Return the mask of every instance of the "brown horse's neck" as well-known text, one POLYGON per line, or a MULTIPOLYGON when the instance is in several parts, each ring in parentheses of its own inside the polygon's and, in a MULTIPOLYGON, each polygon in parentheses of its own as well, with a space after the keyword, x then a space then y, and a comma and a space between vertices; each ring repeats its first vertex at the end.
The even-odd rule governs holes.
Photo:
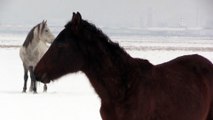
POLYGON ((120 99, 125 93, 126 85, 125 87, 126 82, 124 78, 123 78, 125 74, 125 69, 121 70, 123 66, 123 68, 128 66, 128 64, 121 60, 119 64, 114 64, 113 62, 109 61, 106 58, 101 61, 102 62, 95 61, 94 63, 90 63, 90 67, 85 72, 95 90, 99 96, 102 100, 116 99, 120 99), (122 62, 124 63, 121 63, 122 62))
POLYGON ((102 101, 109 102, 113 102, 120 101, 124 99, 125 99, 127 92, 129 88, 130 84, 134 83, 134 79, 133 78, 130 82, 129 78, 132 77, 132 71, 134 74, 134 69, 131 68, 140 67, 138 60, 133 58, 126 53, 119 55, 115 58, 103 57, 102 55, 102 59, 99 59, 99 61, 93 61, 89 63, 88 67, 84 70, 85 74, 86 74, 95 90, 101 99, 102 101))

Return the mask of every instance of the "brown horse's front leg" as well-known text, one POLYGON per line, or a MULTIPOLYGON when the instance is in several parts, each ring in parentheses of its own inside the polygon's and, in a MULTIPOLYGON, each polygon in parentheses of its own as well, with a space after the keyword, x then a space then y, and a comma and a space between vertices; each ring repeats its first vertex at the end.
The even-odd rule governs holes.
POLYGON ((102 119, 103 120, 117 120, 117 117, 116 117, 113 105, 109 104, 106 104, 102 103, 101 105, 100 112, 102 119))
POLYGON ((101 103, 101 106, 100 111, 102 120, 119 120, 117 114, 116 116, 115 106, 113 104, 101 103))

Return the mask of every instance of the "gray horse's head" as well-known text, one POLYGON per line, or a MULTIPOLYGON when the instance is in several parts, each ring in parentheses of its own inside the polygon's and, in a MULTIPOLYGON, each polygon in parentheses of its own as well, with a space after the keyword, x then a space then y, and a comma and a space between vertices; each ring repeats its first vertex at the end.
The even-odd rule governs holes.
POLYGON ((45 42, 52 43, 53 42, 55 38, 51 31, 50 30, 47 24, 47 21, 43 21, 39 24, 38 24, 34 31, 34 35, 38 37, 38 39, 45 42))
POLYGON ((30 32, 29 32, 23 45, 24 47, 28 47, 30 43, 31 44, 34 40, 35 43, 39 43, 41 41, 45 43, 48 42, 46 43, 51 43, 53 42, 55 38, 51 31, 50 30, 47 24, 47 21, 42 21, 42 22, 32 28, 30 32))

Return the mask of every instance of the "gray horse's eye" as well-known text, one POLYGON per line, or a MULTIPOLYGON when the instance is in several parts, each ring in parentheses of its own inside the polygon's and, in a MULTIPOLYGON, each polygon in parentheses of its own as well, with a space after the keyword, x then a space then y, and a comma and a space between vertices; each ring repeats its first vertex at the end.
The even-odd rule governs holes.
POLYGON ((45 30, 45 32, 50 32, 47 30, 45 30))

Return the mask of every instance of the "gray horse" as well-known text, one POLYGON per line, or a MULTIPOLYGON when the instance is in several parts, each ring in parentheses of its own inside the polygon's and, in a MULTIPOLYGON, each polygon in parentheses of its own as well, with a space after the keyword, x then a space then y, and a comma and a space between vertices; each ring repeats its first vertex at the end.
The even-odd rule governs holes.
MULTIPOLYGON (((35 77, 33 72, 35 67, 41 58, 45 53, 48 49, 50 47, 46 44, 48 43, 52 43, 55 38, 53 34, 51 32, 47 25, 47 21, 44 21, 38 24, 39 25, 34 26, 28 34, 25 41, 20 49, 20 56, 23 63, 24 71, 24 83, 23 92, 26 92, 27 88, 28 70, 30 73, 31 80, 30 91, 33 92, 37 93, 36 82, 35 77)), ((45 83, 44 86, 44 93, 47 89, 47 87, 45 83)))

